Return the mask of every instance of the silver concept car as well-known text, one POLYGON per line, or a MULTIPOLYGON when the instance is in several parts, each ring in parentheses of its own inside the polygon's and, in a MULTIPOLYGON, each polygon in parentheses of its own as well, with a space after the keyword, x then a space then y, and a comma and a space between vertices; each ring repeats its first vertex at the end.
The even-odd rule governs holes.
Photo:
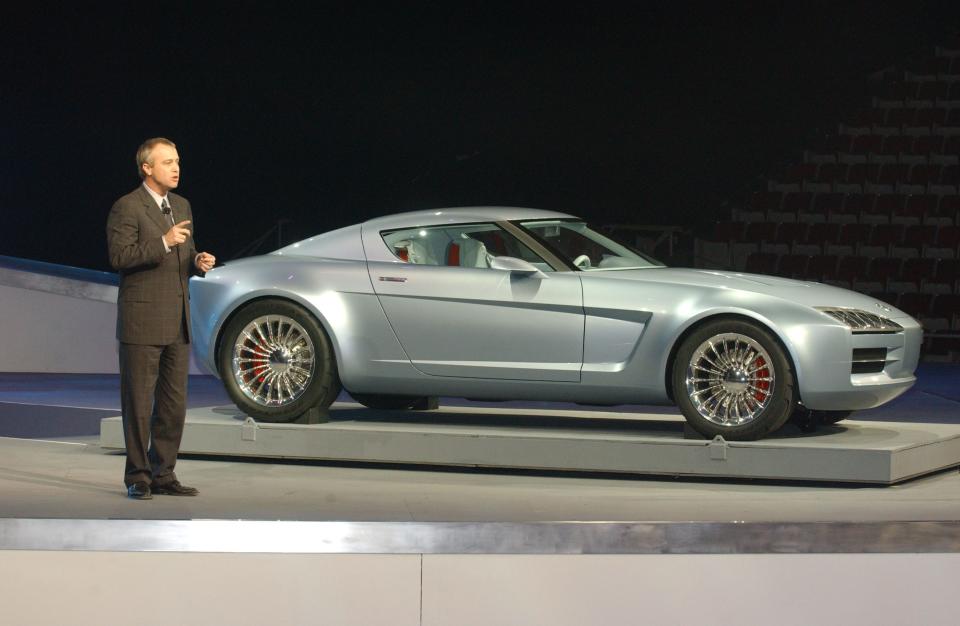
POLYGON ((315 406, 325 410, 344 387, 358 401, 371 408, 404 409, 436 396, 563 401, 603 405, 635 403, 678 405, 690 425, 704 436, 740 440, 761 438, 800 413, 827 424, 898 397, 914 383, 922 336, 920 324, 906 314, 866 295, 822 284, 730 272, 670 268, 612 240, 572 215, 524 208, 480 207, 421 211, 382 217, 313 237, 266 255, 228 263, 190 282, 194 348, 201 362, 221 377, 231 398, 250 416, 263 421, 291 421, 315 406))

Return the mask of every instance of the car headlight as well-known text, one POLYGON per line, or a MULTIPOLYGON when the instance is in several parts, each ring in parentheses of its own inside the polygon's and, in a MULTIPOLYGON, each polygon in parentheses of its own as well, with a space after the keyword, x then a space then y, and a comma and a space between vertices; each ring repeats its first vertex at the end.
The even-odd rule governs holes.
POLYGON ((817 309, 846 325, 855 333, 891 333, 903 330, 901 325, 887 318, 865 311, 857 309, 832 307, 817 307, 817 309))

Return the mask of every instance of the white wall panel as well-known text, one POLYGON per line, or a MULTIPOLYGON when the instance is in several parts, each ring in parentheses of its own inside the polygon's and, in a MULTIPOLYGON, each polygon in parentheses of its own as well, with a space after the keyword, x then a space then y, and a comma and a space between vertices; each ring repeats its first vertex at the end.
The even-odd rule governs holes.
POLYGON ((0 562, 0 623, 7 625, 94 625, 180 626, 228 624, 232 626, 275 626, 321 624, 341 626, 416 626, 420 619, 420 555, 347 555, 60 552, 1 551, 0 562))
POLYGON ((648 624, 756 624, 784 626, 817 624, 932 625, 959 623, 954 594, 960 571, 960 554, 807 554, 801 555, 478 555, 474 556, 428 555, 424 557, 422 626, 535 626, 606 626, 648 624))
POLYGON ((775 624, 782 626, 809 624, 956 624, 956 605, 951 593, 960 573, 960 554, 648 555, 424 555, 393 555, 4 551, 0 553, 0 602, 4 624, 137 624, 143 626, 178 624, 310 624, 414 626, 576 626, 652 624, 775 624))
MULTIPOLYGON (((116 339, 116 303, 85 297, 81 291, 73 295, 0 284, 0 372, 69 373, 118 373, 118 345, 116 339)), ((191 355, 190 374, 207 373, 199 369, 191 355)))

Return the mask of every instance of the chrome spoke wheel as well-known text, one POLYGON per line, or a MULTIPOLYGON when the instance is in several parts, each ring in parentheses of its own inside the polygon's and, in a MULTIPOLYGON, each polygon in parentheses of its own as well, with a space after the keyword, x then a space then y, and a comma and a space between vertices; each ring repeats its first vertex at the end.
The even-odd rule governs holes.
POLYGON ((293 403, 305 392, 314 375, 316 358, 314 344, 306 330, 295 320, 283 315, 265 315, 254 319, 245 326, 237 336, 232 351, 232 374, 237 385, 243 394, 258 405, 268 407, 281 407, 293 403))
POLYGON ((717 425, 727 427, 739 426, 753 421, 769 404, 774 392, 776 380, 772 359, 765 349, 754 339, 744 334, 730 332, 715 335, 704 341, 693 351, 686 369, 685 381, 688 398, 699 415, 717 425))

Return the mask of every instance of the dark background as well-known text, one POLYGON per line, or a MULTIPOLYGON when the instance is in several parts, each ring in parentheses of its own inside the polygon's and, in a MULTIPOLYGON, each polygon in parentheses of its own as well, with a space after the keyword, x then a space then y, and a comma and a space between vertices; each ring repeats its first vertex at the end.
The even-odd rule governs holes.
MULTIPOLYGON (((182 160, 181 193, 192 201, 199 245, 225 261, 284 219, 283 243, 378 215, 413 209, 478 204, 531 206, 570 212, 598 222, 694 225, 717 218, 727 204, 740 202, 847 114, 866 104, 865 76, 953 38, 960 14, 955 2, 779 2, 700 4, 563 8, 559 5, 445 3, 383 7, 353 3, 269 6, 235 1, 229 4, 114 6, 64 6, 24 3, 6 11, 0 28, 0 234, 0 254, 107 271, 104 223, 112 201, 137 186, 134 151, 145 138, 160 135, 176 141, 182 160)), ((277 247, 274 233, 258 252, 277 247)))

